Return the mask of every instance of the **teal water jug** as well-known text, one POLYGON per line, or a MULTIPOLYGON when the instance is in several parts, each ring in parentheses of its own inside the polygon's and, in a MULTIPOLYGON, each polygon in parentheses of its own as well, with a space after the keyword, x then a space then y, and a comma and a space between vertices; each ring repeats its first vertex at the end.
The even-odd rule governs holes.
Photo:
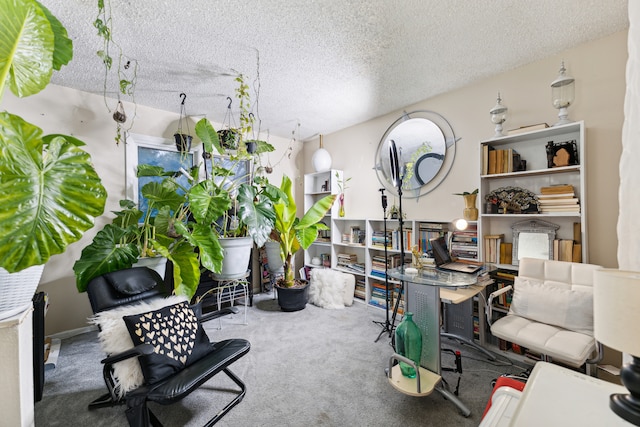
MULTIPOLYGON (((397 327, 395 333, 395 341, 396 353, 401 355, 415 362, 418 367, 420 363, 422 348, 422 334, 419 328, 412 319, 413 314, 410 312, 406 312, 401 323, 397 327)), ((403 376, 410 378, 416 378, 416 370, 405 362, 399 361, 400 367, 403 376)))

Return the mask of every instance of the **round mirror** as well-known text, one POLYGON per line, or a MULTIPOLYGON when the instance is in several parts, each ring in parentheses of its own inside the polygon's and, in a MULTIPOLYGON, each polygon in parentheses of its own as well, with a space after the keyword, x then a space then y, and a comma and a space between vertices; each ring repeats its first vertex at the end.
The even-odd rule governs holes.
POLYGON ((390 126, 383 136, 377 149, 375 170, 379 180, 389 192, 397 194, 398 190, 394 185, 391 162, 390 147, 392 140, 396 147, 401 181, 402 196, 409 198, 416 198, 431 191, 444 180, 450 169, 455 155, 455 137, 452 129, 448 122, 439 114, 428 111, 421 110, 410 113, 406 113, 390 126))

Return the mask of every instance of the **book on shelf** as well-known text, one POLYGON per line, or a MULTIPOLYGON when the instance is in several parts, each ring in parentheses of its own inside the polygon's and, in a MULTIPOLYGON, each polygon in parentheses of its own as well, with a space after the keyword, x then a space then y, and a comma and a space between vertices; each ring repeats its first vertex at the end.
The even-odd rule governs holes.
POLYGON ((483 159, 482 170, 483 174, 498 174, 515 172, 521 170, 521 164, 522 160, 520 154, 515 150, 511 148, 505 149, 496 149, 487 145, 483 145, 483 159))
MULTIPOLYGON (((574 241, 567 239, 554 239, 553 244, 553 259, 561 261, 573 262, 574 256, 574 241)), ((580 253, 581 251, 581 244, 580 246, 580 253)))
POLYGON ((537 203, 541 206, 567 205, 573 205, 579 203, 579 199, 575 197, 556 197, 552 198, 539 198, 537 203))
POLYGON ((573 239, 575 243, 580 244, 582 243, 581 224, 580 222, 574 222, 573 225, 573 239))
POLYGON ((565 205, 563 206, 541 206, 539 209, 540 213, 545 213, 566 212, 570 212, 579 213, 580 211, 580 206, 578 205, 565 205))
POLYGON ((502 264, 512 264, 512 243, 501 242, 500 245, 500 257, 499 262, 502 264))
POLYGON ((350 236, 349 243, 352 244, 364 245, 365 243, 365 230, 361 230, 359 226, 352 226, 350 229, 350 236))
POLYGON ((541 187, 540 192, 542 195, 561 194, 569 193, 574 194, 574 189, 573 185, 567 184, 560 184, 556 185, 541 187))
POLYGON ((493 235, 484 235, 484 252, 485 262, 494 263, 500 263, 500 245, 505 234, 497 234, 493 235))

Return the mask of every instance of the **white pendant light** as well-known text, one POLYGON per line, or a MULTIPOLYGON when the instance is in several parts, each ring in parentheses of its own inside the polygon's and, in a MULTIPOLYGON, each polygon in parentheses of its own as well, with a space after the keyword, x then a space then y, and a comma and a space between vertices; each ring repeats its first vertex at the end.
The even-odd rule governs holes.
POLYGON ((312 157, 312 163, 314 168, 316 172, 322 172, 327 171, 331 169, 332 160, 331 156, 327 150, 323 146, 323 135, 320 135, 319 143, 319 147, 314 153, 312 157))

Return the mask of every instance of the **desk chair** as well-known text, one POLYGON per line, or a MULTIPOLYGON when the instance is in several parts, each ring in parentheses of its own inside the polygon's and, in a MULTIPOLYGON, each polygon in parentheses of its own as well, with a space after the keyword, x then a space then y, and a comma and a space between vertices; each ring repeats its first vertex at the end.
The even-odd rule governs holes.
MULTIPOLYGON (((87 292, 95 316, 90 320, 99 326, 101 345, 108 355, 103 361, 103 375, 108 392, 89 404, 89 410, 126 403, 125 414, 131 426, 161 425, 160 420, 146 407, 149 401, 165 405, 175 403, 188 395, 218 373, 223 372, 241 389, 229 403, 209 420, 208 425, 213 425, 242 400, 246 392, 245 384, 229 370, 229 366, 247 354, 251 344, 243 339, 230 339, 218 342, 210 342, 200 323, 202 319, 199 308, 190 306, 184 297, 169 296, 168 286, 156 272, 145 267, 138 267, 105 274, 95 278, 88 284, 87 292), (128 343, 124 335, 130 336, 128 343)), ((224 311, 206 315, 208 320, 224 315, 224 311)))

